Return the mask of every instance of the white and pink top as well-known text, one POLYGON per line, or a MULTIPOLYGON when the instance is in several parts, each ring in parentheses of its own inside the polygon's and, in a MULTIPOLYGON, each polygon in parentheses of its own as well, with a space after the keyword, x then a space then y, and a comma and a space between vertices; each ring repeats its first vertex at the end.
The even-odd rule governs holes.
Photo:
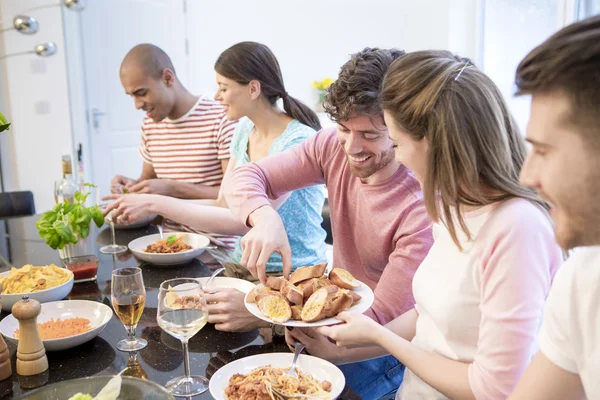
MULTIPOLYGON (((463 215, 473 238, 470 242, 456 223, 463 249, 457 248, 444 224, 435 224, 433 229, 434 245, 414 275, 413 290, 418 316, 414 344, 427 351, 469 364, 468 379, 476 399, 505 399, 513 390, 538 348, 537 339, 546 299, 554 276, 562 261, 562 254, 554 239, 553 228, 549 219, 537 206, 523 199, 515 198, 483 207, 463 215)), ((397 400, 442 399, 446 398, 407 369, 397 400)))

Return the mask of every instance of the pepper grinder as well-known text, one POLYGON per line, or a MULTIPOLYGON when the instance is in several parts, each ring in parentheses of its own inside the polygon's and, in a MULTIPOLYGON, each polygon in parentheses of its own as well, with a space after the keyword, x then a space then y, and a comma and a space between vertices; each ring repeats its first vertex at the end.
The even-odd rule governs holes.
POLYGON ((9 378, 12 374, 12 370, 8 348, 1 334, 0 337, 0 381, 9 378))
POLYGON ((17 362, 16 364, 17 374, 24 376, 36 375, 45 372, 48 368, 48 361, 46 355, 45 349, 39 335, 37 324, 37 318, 41 311, 41 305, 37 300, 31 299, 27 296, 23 296, 23 299, 14 304, 12 308, 12 314, 19 322, 20 331, 17 352, 17 362))

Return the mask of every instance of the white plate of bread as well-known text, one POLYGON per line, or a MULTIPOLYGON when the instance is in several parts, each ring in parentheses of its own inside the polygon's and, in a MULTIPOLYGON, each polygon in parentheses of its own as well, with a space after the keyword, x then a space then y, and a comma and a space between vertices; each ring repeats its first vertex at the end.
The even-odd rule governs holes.
POLYGON ((293 327, 309 327, 333 325, 340 322, 336 317, 341 311, 347 311, 363 313, 370 308, 374 300, 374 294, 370 287, 356 279, 346 270, 339 268, 334 268, 326 275, 326 263, 312 266, 300 267, 292 273, 289 279, 271 276, 267 280, 266 285, 260 284, 246 295, 245 304, 248 310, 257 317, 265 321, 275 324, 293 327))

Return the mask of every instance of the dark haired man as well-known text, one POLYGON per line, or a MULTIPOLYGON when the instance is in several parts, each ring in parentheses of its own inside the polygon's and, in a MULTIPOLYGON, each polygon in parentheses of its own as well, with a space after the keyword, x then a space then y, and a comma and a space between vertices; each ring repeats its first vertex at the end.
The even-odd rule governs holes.
POLYGON ((533 147, 521 172, 521 183, 535 189, 551 204, 557 242, 566 250, 578 247, 558 272, 548 296, 540 338, 540 350, 523 376, 511 398, 533 400, 600 399, 600 153, 600 15, 568 26, 556 33, 526 56, 517 69, 516 82, 520 94, 532 94, 531 113, 526 137, 533 147))
MULTIPOLYGON (((337 123, 337 128, 324 129, 297 148, 236 169, 224 189, 229 208, 252 228, 242 241, 243 255, 241 263, 264 282, 265 278, 265 263, 273 252, 281 252, 286 276, 291 270, 291 250, 281 219, 268 202, 288 192, 316 184, 326 184, 328 189, 334 245, 334 264, 347 270, 375 291, 375 301, 366 314, 383 325, 413 307, 412 278, 432 244, 431 228, 418 182, 408 169, 394 161, 394 153, 378 98, 384 75, 393 61, 403 55, 404 51, 368 48, 356 54, 342 67, 337 80, 329 89, 325 102, 326 111, 337 123)), ((377 398, 398 388, 404 369, 392 356, 377 359, 341 366, 350 387, 364 399, 377 398)), ((310 353, 334 361, 341 350, 313 330, 294 329, 286 332, 288 343, 298 340, 305 344, 310 353)))

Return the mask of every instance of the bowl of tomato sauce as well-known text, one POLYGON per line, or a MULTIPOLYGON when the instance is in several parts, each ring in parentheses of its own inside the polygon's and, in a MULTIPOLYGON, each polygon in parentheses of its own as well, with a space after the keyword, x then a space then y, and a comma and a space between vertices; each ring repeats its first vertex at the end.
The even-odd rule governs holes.
POLYGON ((96 255, 87 255, 85 256, 70 257, 63 260, 66 268, 71 271, 74 275, 74 283, 83 282, 96 280, 99 261, 96 255))

